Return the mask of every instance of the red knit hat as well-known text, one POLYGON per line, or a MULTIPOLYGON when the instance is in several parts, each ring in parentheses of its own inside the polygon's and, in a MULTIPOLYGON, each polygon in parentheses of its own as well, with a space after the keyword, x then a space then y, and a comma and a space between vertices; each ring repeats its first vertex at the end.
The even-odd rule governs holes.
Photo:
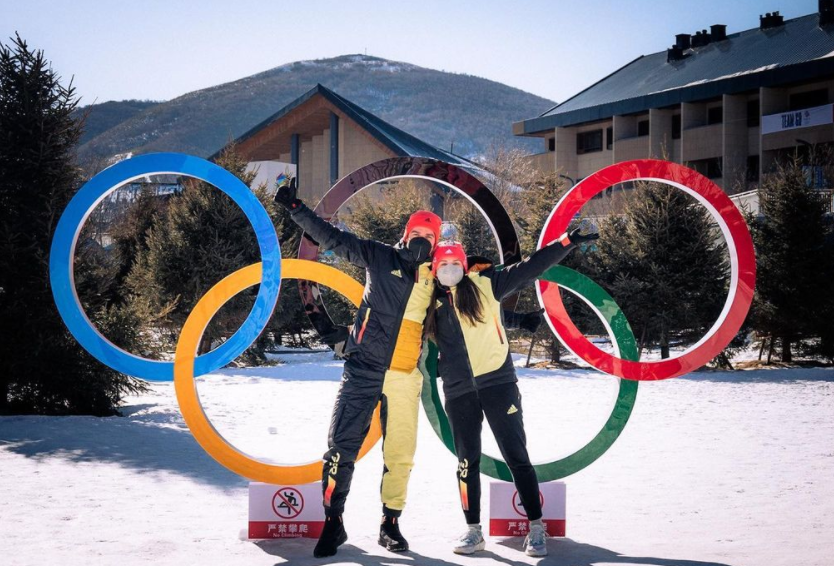
POLYGON ((422 210, 416 212, 410 216, 405 228, 403 239, 407 241, 410 231, 416 227, 425 227, 430 229, 435 235, 435 244, 439 239, 442 220, 439 216, 429 211, 422 210))
POLYGON ((445 241, 438 244, 433 254, 432 265, 432 273, 436 275, 437 268, 441 260, 446 259, 456 259, 460 260, 464 268, 464 272, 468 272, 468 265, 465 251, 461 243, 452 241, 445 241))

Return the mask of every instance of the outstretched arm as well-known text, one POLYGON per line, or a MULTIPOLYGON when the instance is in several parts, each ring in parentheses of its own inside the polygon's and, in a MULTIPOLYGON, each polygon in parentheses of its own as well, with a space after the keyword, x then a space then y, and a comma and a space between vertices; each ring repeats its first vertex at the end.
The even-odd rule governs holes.
POLYGON ((373 264, 378 256, 391 250, 390 246, 373 240, 362 239, 351 233, 337 228, 319 216, 296 197, 295 178, 290 183, 279 187, 275 197, 275 202, 287 208, 293 221, 324 249, 329 250, 353 264, 359 267, 367 267, 373 264))
POLYGON ((529 257, 500 271, 491 271, 488 275, 492 281, 493 294, 499 301, 530 284, 546 270, 562 261, 579 243, 591 241, 599 237, 597 225, 583 220, 579 227, 535 252, 529 257))
POLYGON ((493 270, 487 275, 491 278, 493 294, 499 301, 530 284, 546 270, 562 261, 575 246, 575 244, 568 242, 564 244, 560 241, 554 241, 553 243, 537 251, 527 258, 515 264, 506 267, 499 271, 493 270))

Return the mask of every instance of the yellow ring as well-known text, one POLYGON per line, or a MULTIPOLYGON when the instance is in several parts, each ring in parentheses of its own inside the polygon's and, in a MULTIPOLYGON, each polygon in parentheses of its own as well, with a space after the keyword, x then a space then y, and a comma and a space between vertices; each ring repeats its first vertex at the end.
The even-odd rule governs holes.
MULTIPOLYGON (((194 363, 201 338, 211 319, 226 302, 245 289, 261 282, 262 272, 261 262, 236 271, 216 284, 198 302, 186 320, 177 345, 174 362, 174 384, 179 405, 186 424, 202 448, 219 463, 237 474, 256 481, 277 484, 303 484, 320 480, 322 472, 321 461, 295 465, 273 465, 258 461, 237 450, 224 439, 210 423, 199 400, 194 375, 194 363)), ((337 291, 358 306, 363 294, 363 286, 349 276, 333 267, 313 261, 294 259, 282 259, 281 274, 283 279, 301 279, 313 281, 337 291)), ((377 405, 369 432, 356 459, 361 459, 381 437, 380 409, 377 405)))

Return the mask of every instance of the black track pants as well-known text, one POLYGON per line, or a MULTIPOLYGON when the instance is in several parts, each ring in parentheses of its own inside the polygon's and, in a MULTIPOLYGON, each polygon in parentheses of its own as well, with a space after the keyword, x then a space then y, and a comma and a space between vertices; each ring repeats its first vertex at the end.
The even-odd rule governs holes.
POLYGON ((542 517, 537 476, 528 456, 522 413, 521 397, 516 383, 495 385, 445 401, 445 406, 450 422, 459 463, 457 474, 462 506, 468 524, 480 523, 480 466, 482 421, 484 414, 498 444, 503 458, 511 470, 516 487, 529 519, 533 521, 542 517))
POLYGON ((369 430, 374 410, 382 397, 384 374, 369 374, 353 372, 346 366, 332 415, 328 439, 328 452, 324 454, 322 481, 324 507, 327 515, 339 515, 343 513, 346 498, 349 492, 356 459, 362 444, 369 430))

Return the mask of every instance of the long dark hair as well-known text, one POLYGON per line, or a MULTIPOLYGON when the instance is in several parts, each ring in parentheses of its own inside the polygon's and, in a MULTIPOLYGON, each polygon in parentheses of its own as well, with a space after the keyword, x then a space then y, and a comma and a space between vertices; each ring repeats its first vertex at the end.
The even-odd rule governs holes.
MULTIPOLYGON (((465 274, 462 280, 456 285, 455 306, 462 317, 471 325, 484 322, 483 311, 483 304, 481 298, 481 292, 477 285, 465 274)), ((428 309, 424 328, 427 337, 435 340, 437 332, 436 310, 439 297, 449 290, 436 283, 428 309)))

